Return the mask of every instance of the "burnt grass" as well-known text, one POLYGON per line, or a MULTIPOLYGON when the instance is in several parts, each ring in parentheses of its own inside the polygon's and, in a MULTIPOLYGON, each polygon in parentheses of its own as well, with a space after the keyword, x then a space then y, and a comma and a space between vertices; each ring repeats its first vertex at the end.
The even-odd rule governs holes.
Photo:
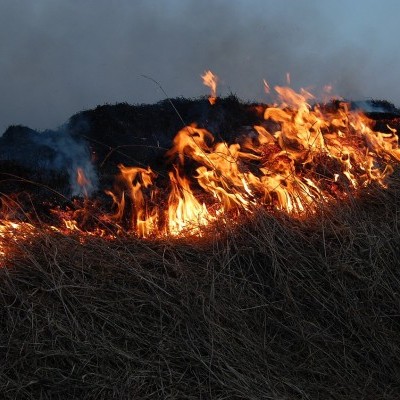
POLYGON ((371 188, 367 194, 318 211, 317 215, 301 220, 278 214, 274 215, 261 211, 235 225, 210 229, 203 238, 152 240, 119 239, 115 241, 94 238, 81 245, 78 237, 43 233, 31 242, 14 244, 7 263, 0 271, 0 296, 1 302, 0 391, 4 399, 126 399, 398 399, 400 391, 400 234, 399 228, 400 183, 398 172, 391 178, 390 189, 371 188))

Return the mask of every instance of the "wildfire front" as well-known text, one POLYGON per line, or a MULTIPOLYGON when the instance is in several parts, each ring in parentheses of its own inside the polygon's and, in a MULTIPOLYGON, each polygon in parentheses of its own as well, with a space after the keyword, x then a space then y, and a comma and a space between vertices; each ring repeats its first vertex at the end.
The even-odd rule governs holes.
MULTIPOLYGON (((311 105, 312 94, 304 90, 297 92, 290 88, 276 86, 279 104, 251 106, 263 118, 244 133, 233 134, 234 142, 216 140, 213 133, 194 123, 181 129, 173 139, 172 147, 164 153, 164 171, 158 171, 151 166, 119 165, 119 172, 113 188, 108 188, 104 191, 113 203, 108 212, 95 206, 101 200, 87 196, 91 181, 79 166, 76 173, 77 184, 85 198, 68 207, 53 207, 51 211, 61 223, 40 224, 40 229, 56 230, 64 234, 79 234, 83 238, 94 235, 112 239, 121 234, 132 234, 144 238, 201 235, 204 227, 210 226, 216 221, 233 220, 243 214, 251 214, 259 206, 275 212, 285 212, 297 218, 305 218, 319 209, 359 194, 373 183, 385 187, 387 178, 400 158, 397 132, 394 126, 387 125, 378 130, 375 122, 361 111, 352 109, 349 103, 340 101, 311 105)), ((16 202, 12 207, 8 197, 2 196, 2 218, 0 222, 0 255, 5 256, 6 243, 11 239, 18 241, 27 240, 34 234, 37 224, 30 218, 13 218, 10 209, 19 207, 16 202)), ((211 88, 210 107, 218 103, 216 96, 217 77, 208 70, 203 77, 205 84, 211 88)))

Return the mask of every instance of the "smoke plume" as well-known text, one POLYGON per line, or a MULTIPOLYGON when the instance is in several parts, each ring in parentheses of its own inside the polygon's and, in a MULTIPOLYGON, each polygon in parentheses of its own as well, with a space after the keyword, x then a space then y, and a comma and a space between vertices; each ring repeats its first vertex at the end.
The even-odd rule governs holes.
POLYGON ((335 94, 356 100, 373 98, 386 99, 400 105, 400 95, 397 89, 400 54, 397 50, 399 3, 395 0, 372 1, 282 0, 224 0, 218 1, 176 0, 166 1, 144 0, 111 2, 104 0, 71 1, 55 0, 3 0, 0 6, 0 46, 2 53, 0 64, 0 134, 11 124, 23 124, 39 130, 59 126, 71 115, 79 110, 91 108, 99 104, 120 102, 139 103, 152 103, 165 97, 157 85, 142 76, 147 75, 159 81, 169 96, 197 97, 208 92, 202 85, 200 75, 209 68, 220 77, 219 94, 224 95, 233 92, 243 99, 267 101, 262 82, 265 78, 271 85, 284 84, 286 73, 290 71, 292 86, 310 88, 332 83, 335 94))
POLYGON ((70 182, 71 194, 73 196, 91 195, 97 189, 98 181, 98 177, 95 168, 90 159, 89 149, 83 141, 72 137, 68 131, 61 128, 56 132, 51 131, 38 134, 33 136, 35 142, 39 145, 46 146, 54 150, 54 158, 47 160, 47 168, 55 170, 64 170, 68 172, 70 182), (78 176, 79 170, 85 178, 84 184, 79 183, 78 176))

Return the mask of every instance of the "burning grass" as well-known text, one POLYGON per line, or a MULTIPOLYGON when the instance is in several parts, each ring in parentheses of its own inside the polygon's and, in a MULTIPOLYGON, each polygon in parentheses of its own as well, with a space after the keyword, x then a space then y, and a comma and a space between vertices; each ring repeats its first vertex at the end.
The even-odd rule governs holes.
POLYGON ((9 241, 6 266, 0 270, 1 322, 0 391, 5 399, 104 399, 165 398, 188 399, 208 398, 251 399, 347 399, 351 398, 398 399, 400 383, 400 238, 399 225, 400 187, 399 172, 390 177, 388 191, 374 184, 358 198, 351 197, 328 207, 322 203, 315 215, 305 219, 294 219, 280 212, 269 214, 262 210, 242 218, 233 226, 216 227, 203 237, 144 240, 132 238, 118 238, 112 241, 97 237, 88 237, 82 244, 79 235, 64 236, 57 232, 44 230, 24 241, 9 241))
MULTIPOLYGON (((261 120, 232 141, 216 140, 212 133, 196 124, 180 129, 163 159, 165 168, 160 172, 149 167, 119 165, 120 173, 113 188, 106 188, 108 204, 104 195, 92 198, 90 184, 81 167, 77 169, 76 180, 84 199, 76 199, 66 207, 49 199, 37 202, 31 193, 20 192, 2 196, 0 228, 0 289, 2 330, 0 334, 0 391, 5 399, 133 399, 166 398, 175 399, 222 398, 237 399, 347 399, 351 398, 398 399, 400 384, 400 291, 399 174, 398 120, 378 124, 345 102, 310 106, 311 93, 276 87, 283 104, 259 108, 261 120)), ((210 77, 210 104, 217 106, 215 76, 210 77)))

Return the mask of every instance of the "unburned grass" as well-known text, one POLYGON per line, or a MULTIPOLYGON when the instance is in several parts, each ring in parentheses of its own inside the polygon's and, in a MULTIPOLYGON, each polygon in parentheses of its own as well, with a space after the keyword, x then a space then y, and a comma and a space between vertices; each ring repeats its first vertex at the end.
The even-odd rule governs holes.
POLYGON ((6 266, 0 270, 1 331, 0 336, 0 391, 4 399, 143 399, 158 398, 181 399, 398 399, 400 391, 400 284, 399 181, 393 176, 389 191, 373 187, 366 196, 323 209, 306 219, 294 219, 284 215, 272 215, 261 211, 239 224, 209 233, 206 238, 152 241, 119 239, 114 242, 92 237, 81 244, 78 237, 47 233, 14 247, 6 266))

